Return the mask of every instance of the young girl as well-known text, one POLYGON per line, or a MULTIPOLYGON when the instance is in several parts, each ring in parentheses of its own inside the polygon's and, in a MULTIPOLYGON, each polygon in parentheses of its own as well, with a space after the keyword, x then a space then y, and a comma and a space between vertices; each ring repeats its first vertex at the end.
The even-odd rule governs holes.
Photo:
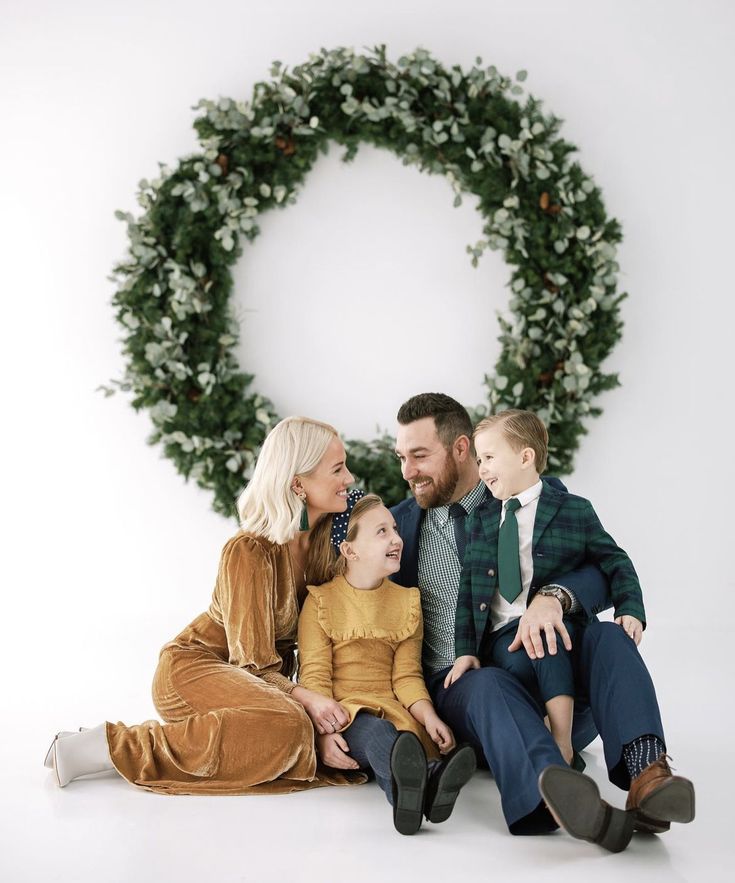
POLYGON ((402 588, 386 578, 399 570, 402 545, 393 517, 377 495, 368 495, 357 501, 350 516, 345 539, 339 545, 338 559, 329 541, 330 520, 315 530, 324 534, 313 538, 312 556, 321 556, 322 571, 333 578, 321 586, 311 586, 300 616, 298 634, 300 665, 299 683, 307 689, 338 701, 350 719, 342 728, 336 718, 318 729, 317 746, 324 763, 335 768, 371 770, 393 807, 394 826, 402 834, 414 834, 420 827, 423 814, 431 822, 442 822, 449 818, 461 787, 468 781, 476 767, 474 752, 468 745, 457 748, 450 728, 436 715, 424 683, 421 668, 422 621, 419 590, 402 588), (437 746, 443 758, 437 759, 437 746))

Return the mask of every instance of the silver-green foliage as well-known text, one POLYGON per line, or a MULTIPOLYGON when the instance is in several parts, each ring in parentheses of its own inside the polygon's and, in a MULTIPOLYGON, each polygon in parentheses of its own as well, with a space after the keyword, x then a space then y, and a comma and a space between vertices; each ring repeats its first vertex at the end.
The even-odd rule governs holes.
MULTIPOLYGON (((140 215, 117 213, 127 224, 130 245, 126 258, 114 268, 118 287, 113 300, 123 332, 127 368, 117 387, 132 392, 134 408, 147 407, 154 425, 151 443, 160 443, 182 474, 214 492, 214 509, 231 516, 235 496, 249 478, 264 437, 279 418, 267 397, 250 389, 252 377, 242 372, 233 354, 239 330, 230 305, 231 267, 241 253, 241 238, 256 239, 261 212, 293 203, 315 158, 333 141, 343 145, 350 161, 363 141, 392 151, 406 164, 446 178, 457 206, 465 193, 476 194, 483 221, 482 236, 466 248, 474 265, 486 249, 500 250, 511 269, 509 309, 499 316, 502 350, 493 373, 485 377, 488 401, 472 410, 476 415, 518 406, 535 410, 548 423, 551 439, 550 470, 569 473, 586 417, 601 413, 593 403, 597 394, 618 384, 616 375, 603 373, 599 366, 621 336, 615 248, 621 237, 619 223, 607 217, 599 190, 574 159, 575 148, 558 136, 560 121, 544 112, 538 99, 523 94, 524 70, 512 80, 478 60, 469 70, 444 67, 422 48, 392 64, 381 46, 362 55, 350 49, 323 50, 291 70, 275 62, 269 80, 256 84, 250 101, 201 100, 196 126, 202 150, 139 184, 140 215)), ((388 436, 369 442, 348 442, 351 467, 365 487, 394 502, 406 494, 388 436)))

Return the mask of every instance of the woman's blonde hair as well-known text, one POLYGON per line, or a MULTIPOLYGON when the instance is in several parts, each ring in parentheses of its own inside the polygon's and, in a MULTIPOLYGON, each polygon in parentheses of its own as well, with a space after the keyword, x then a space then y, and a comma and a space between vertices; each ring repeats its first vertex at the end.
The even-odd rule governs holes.
POLYGON ((284 419, 273 428, 264 441, 251 480, 238 499, 238 511, 242 529, 280 544, 290 541, 298 530, 303 504, 292 488, 293 478, 311 474, 318 465, 332 440, 339 435, 332 425, 304 417, 293 416, 284 419))
MULTIPOLYGON (((306 581, 308 585, 320 585, 345 572, 347 561, 343 554, 338 554, 331 540, 332 517, 328 516, 321 521, 312 532, 306 563, 306 581)), ((351 542, 356 538, 360 519, 368 512, 377 507, 384 505, 383 501, 378 495, 368 494, 358 500, 351 512, 344 542, 351 542)))

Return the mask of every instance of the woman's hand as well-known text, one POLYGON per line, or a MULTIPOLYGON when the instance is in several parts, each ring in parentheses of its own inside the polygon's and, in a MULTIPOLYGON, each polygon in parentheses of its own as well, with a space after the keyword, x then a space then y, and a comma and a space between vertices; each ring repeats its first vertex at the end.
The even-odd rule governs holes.
POLYGON ((445 678, 444 687, 447 688, 458 680, 466 672, 472 669, 478 669, 481 667, 479 658, 471 655, 465 655, 457 658, 452 668, 445 678))
POLYGON ((290 695, 302 705, 312 721, 316 730, 319 735, 336 733, 349 722, 349 716, 345 709, 335 700, 297 685, 290 695))
POLYGON ((360 768, 355 760, 348 755, 349 747, 343 736, 338 733, 333 733, 317 736, 316 743, 318 753, 323 764, 330 767, 338 769, 345 769, 356 770, 360 768))
POLYGON ((620 625, 637 646, 639 645, 642 639, 642 635, 643 627, 641 621, 634 617, 629 615, 623 615, 615 618, 615 622, 620 625))
POLYGON ((432 740, 437 746, 441 754, 446 754, 454 748, 456 743, 452 730, 432 711, 426 715, 424 725, 425 729, 432 740))

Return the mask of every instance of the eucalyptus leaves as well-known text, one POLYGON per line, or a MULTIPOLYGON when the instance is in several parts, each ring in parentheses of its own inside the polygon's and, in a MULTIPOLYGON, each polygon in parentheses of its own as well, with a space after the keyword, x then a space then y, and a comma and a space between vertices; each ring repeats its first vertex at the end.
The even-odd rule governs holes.
MULTIPOLYGON (((530 95, 521 101, 523 70, 512 81, 492 67, 445 68, 422 49, 391 64, 380 46, 366 55, 342 48, 320 52, 292 71, 274 63, 270 80, 255 85, 251 101, 201 100, 196 125, 202 151, 139 185, 140 217, 117 213, 127 224, 130 245, 127 257, 114 270, 118 286, 113 302, 124 334, 127 369, 118 387, 133 393, 133 406, 148 408, 155 428, 150 443, 161 443, 182 474, 214 492, 214 509, 234 515, 233 499, 250 477, 262 439, 278 419, 268 398, 249 389, 253 377, 240 371, 232 352, 239 331, 228 302, 232 287, 230 268, 239 255, 241 236, 253 241, 258 234, 258 215, 271 208, 291 204, 316 158, 333 141, 346 147, 345 160, 352 159, 362 141, 391 150, 405 163, 447 178, 457 206, 465 193, 476 194, 483 219, 482 236, 467 249, 475 265, 486 249, 500 250, 512 269, 508 315, 500 317, 502 351, 493 376, 485 376, 489 402, 474 413, 520 406, 535 410, 550 426, 550 471, 568 473, 583 429, 582 418, 600 413, 592 401, 599 392, 617 386, 617 376, 600 372, 600 365, 621 335, 614 250, 621 237, 618 223, 606 216, 599 190, 571 157, 575 148, 558 137, 559 123, 530 95)), ((388 436, 371 442, 348 442, 351 469, 363 485, 393 503, 406 494, 388 436)))

